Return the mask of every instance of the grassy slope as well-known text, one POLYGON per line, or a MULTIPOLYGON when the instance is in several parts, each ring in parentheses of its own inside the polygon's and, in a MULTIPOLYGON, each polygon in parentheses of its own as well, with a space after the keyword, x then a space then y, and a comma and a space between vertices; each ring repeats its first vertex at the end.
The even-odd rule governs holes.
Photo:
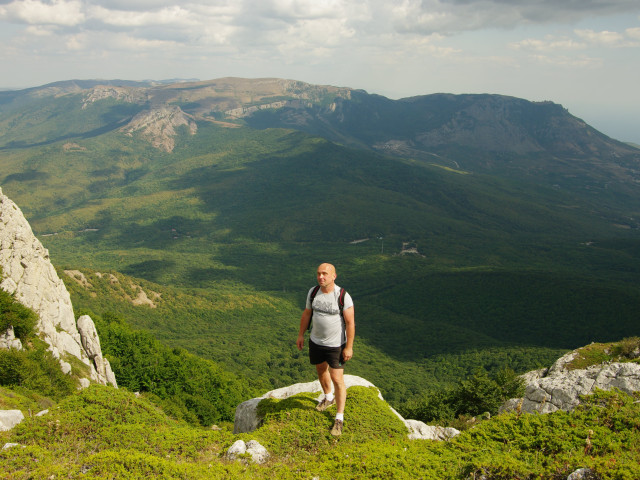
POLYGON ((188 427, 170 419, 144 399, 122 390, 94 386, 62 401, 43 416, 29 418, 9 432, 0 432, 0 443, 11 442, 19 445, 0 451, 1 479, 49 478, 53 476, 86 476, 97 479, 117 478, 280 478, 390 478, 460 479, 478 476, 494 479, 536 478, 563 479, 576 469, 590 467, 603 479, 633 479, 639 476, 640 406, 637 399, 623 394, 600 393, 571 413, 501 415, 478 425, 448 442, 408 441, 404 436, 404 427, 371 389, 352 387, 345 428, 341 439, 333 439, 328 433, 332 421, 330 412, 315 412, 313 399, 304 394, 280 401, 264 401, 260 406, 265 419, 263 426, 252 434, 232 435, 226 426, 217 431, 188 427), (256 465, 226 460, 223 454, 238 439, 259 441, 271 453, 266 465, 256 465))

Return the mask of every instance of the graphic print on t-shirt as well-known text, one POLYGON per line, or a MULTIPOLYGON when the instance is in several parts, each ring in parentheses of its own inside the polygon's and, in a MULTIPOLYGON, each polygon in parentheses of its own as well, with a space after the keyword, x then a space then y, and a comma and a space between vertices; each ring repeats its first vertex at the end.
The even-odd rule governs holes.
POLYGON ((318 294, 313 302, 313 311, 330 315, 335 315, 340 313, 339 308, 337 304, 332 297, 331 293, 330 295, 322 295, 322 299, 318 294))

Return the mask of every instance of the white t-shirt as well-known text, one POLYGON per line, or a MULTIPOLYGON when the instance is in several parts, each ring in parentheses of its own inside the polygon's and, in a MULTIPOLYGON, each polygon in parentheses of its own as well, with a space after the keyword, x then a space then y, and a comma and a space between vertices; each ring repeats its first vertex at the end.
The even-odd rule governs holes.
MULTIPOLYGON (((326 294, 319 289, 313 301, 313 307, 309 302, 310 297, 313 287, 308 291, 306 302, 306 308, 313 310, 310 338, 315 344, 328 347, 339 347, 346 342, 346 333, 343 326, 343 321, 340 314, 339 302, 340 286, 334 285, 334 291, 326 294)), ((353 301, 349 294, 345 292, 343 311, 353 307, 353 301)))

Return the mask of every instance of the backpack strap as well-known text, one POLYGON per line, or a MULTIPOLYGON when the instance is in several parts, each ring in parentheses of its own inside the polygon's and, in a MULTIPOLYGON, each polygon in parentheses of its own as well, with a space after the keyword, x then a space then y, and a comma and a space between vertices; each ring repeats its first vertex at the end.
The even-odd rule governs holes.
POLYGON ((312 303, 320 288, 319 284, 318 286, 317 284, 312 290, 310 296, 310 302, 312 305, 312 303))
POLYGON ((343 315, 344 305, 344 298, 346 293, 345 289, 341 287, 338 299, 338 302, 342 324, 342 337, 346 343, 346 323, 343 315))
POLYGON ((312 304, 315 297, 321 286, 317 285, 312 289, 312 290, 310 294, 309 300, 312 312, 311 316, 309 320, 308 330, 310 331, 312 326, 313 312, 313 308, 312 304))

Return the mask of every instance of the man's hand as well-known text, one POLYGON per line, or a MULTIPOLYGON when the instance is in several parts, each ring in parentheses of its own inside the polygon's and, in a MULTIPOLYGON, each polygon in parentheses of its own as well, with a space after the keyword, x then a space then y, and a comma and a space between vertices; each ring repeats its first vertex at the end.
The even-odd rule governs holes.
POLYGON ((296 343, 298 350, 302 350, 304 346, 304 335, 299 335, 297 339, 296 343))
POLYGON ((353 356, 353 350, 352 348, 344 347, 342 355, 344 363, 345 362, 349 361, 353 356))

